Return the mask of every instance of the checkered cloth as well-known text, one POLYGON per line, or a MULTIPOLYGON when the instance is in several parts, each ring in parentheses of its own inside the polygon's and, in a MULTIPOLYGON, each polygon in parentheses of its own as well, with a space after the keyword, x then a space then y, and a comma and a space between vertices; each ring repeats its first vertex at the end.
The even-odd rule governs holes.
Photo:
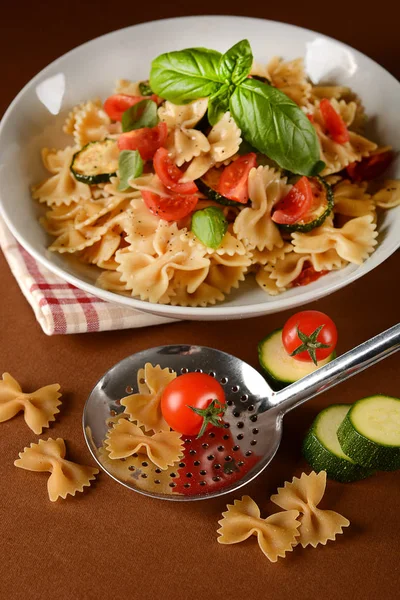
POLYGON ((105 301, 81 290, 63 280, 38 263, 15 239, 0 218, 0 246, 14 276, 22 292, 30 304, 41 327, 46 335, 79 333, 134 328, 167 323, 175 320, 155 316, 105 301))

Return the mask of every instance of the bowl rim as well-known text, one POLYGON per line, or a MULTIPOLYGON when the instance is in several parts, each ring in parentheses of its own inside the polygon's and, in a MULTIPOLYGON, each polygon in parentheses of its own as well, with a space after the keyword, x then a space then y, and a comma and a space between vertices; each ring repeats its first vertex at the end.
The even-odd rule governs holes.
MULTIPOLYGON (((223 303, 204 307, 176 306, 154 303, 105 290, 85 281, 54 263, 34 248, 14 226, 3 205, 0 192, 0 214, 12 234, 24 249, 36 260, 50 271, 69 283, 100 299, 145 312, 172 318, 196 318, 200 320, 210 318, 242 318, 277 312, 296 307, 319 299, 341 289, 365 275, 390 257, 400 246, 400 239, 395 241, 379 254, 374 253, 361 265, 352 272, 346 274, 342 281, 338 280, 319 288, 307 291, 307 286, 295 296, 284 297, 280 295, 276 296, 278 303, 272 300, 244 305, 227 306, 223 303)), ((289 23, 256 17, 219 14, 215 15, 203 14, 205 15, 184 16, 155 19, 118 29, 93 38, 73 48, 49 63, 25 84, 8 106, 0 122, 0 145, 2 133, 9 116, 25 92, 60 62, 80 51, 94 42, 119 35, 123 32, 140 27, 148 27, 155 23, 190 22, 196 22, 207 19, 241 21, 255 21, 292 30, 297 30, 310 34, 316 35, 351 51, 380 70, 396 84, 400 83, 389 71, 367 55, 341 41, 316 31, 289 23)))

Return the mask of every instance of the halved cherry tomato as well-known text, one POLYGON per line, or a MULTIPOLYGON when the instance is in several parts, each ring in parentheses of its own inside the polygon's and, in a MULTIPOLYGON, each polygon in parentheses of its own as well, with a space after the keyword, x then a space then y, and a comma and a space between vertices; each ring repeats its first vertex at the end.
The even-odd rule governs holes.
POLYGON ((193 180, 185 183, 178 183, 184 174, 174 163, 170 157, 167 149, 163 148, 159 148, 156 152, 154 158, 154 170, 165 187, 178 194, 194 194, 199 190, 193 180))
POLYGON ((284 326, 282 333, 282 340, 284 347, 288 354, 297 360, 307 362, 313 361, 315 363, 328 357, 334 350, 336 346, 338 336, 336 327, 332 319, 327 315, 319 311, 309 310, 297 313, 288 319, 284 326))
POLYGON ((196 207, 198 200, 198 196, 194 195, 179 195, 169 191, 169 196, 160 196, 150 191, 142 190, 141 192, 144 203, 151 212, 162 219, 168 221, 177 221, 189 215, 196 207))
POLYGON ((218 381, 208 374, 194 372, 182 375, 170 382, 165 388, 161 398, 161 410, 164 418, 173 430, 186 435, 201 435, 213 425, 222 426, 220 418, 224 413, 226 406, 224 390, 218 381))
POLYGON ((256 153, 249 153, 240 157, 227 166, 223 171, 219 181, 218 192, 223 196, 229 199, 245 204, 249 201, 248 182, 249 171, 256 166, 256 153))
POLYGON ((275 223, 284 224, 292 224, 298 221, 312 209, 313 199, 313 194, 310 182, 306 176, 302 176, 291 189, 288 194, 275 205, 272 219, 275 223))
POLYGON ((344 144, 350 140, 349 133, 346 125, 340 114, 337 113, 328 99, 325 98, 320 101, 320 112, 329 135, 335 143, 344 144))
POLYGON ((143 100, 152 100, 158 103, 161 99, 154 94, 150 96, 132 96, 125 94, 114 94, 106 99, 104 103, 104 110, 112 120, 121 121, 123 113, 131 107, 143 100))
POLYGON ((327 274, 329 271, 324 270, 320 271, 316 271, 312 265, 306 263, 302 270, 300 274, 296 279, 291 282, 293 287, 308 285, 308 284, 317 280, 322 276, 327 274))
POLYGON ((351 179, 356 182, 366 180, 371 180, 381 176, 386 170, 388 168, 394 157, 394 153, 390 150, 385 150, 387 151, 376 153, 364 158, 359 162, 354 162, 347 166, 346 171, 351 179))
POLYGON ((143 128, 124 133, 118 138, 118 146, 120 150, 138 150, 143 160, 149 160, 153 158, 156 151, 167 141, 168 129, 165 122, 160 122, 158 125, 152 128, 143 128))

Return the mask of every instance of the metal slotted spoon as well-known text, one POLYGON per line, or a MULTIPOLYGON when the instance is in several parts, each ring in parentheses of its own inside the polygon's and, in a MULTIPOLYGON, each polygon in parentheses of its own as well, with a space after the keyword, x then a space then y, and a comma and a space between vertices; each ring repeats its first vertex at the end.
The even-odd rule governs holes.
POLYGON ((208 347, 185 345, 170 345, 149 349, 128 357, 111 368, 100 380, 91 392, 84 409, 83 424, 85 439, 94 458, 109 475, 130 489, 155 498, 177 501, 199 500, 211 498, 231 492, 247 484, 261 473, 274 457, 281 441, 283 416, 290 410, 392 354, 400 348, 400 323, 365 342, 312 373, 278 392, 273 391, 260 373, 243 361, 226 353, 208 347), (119 399, 137 391, 136 375, 146 362, 176 371, 178 375, 194 371, 207 373, 216 378, 224 387, 228 406, 224 418, 225 427, 208 430, 200 440, 184 436, 184 455, 177 464, 163 471, 152 464, 145 454, 135 455, 126 459, 111 460, 104 449, 104 440, 110 425, 108 419, 117 417, 124 411, 119 399))

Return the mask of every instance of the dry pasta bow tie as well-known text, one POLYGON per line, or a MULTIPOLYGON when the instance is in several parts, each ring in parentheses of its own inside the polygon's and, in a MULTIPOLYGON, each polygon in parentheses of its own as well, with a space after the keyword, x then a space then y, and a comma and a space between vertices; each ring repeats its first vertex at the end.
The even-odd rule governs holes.
POLYGON ((258 543, 262 551, 271 562, 276 562, 279 557, 284 557, 287 551, 292 551, 296 542, 296 538, 299 534, 298 529, 301 523, 296 520, 299 514, 298 510, 290 510, 274 514, 265 519, 260 517, 260 510, 256 503, 248 496, 243 496, 241 500, 235 500, 233 505, 227 505, 228 510, 222 514, 223 519, 219 521, 220 525, 218 543, 223 544, 232 544, 241 542, 253 535, 257 536, 258 543))
POLYGON ((183 454, 183 443, 179 433, 174 431, 162 432, 149 436, 144 433, 140 427, 125 419, 121 419, 115 427, 108 432, 106 445, 110 459, 119 459, 128 457, 137 453, 146 454, 151 461, 158 467, 163 470, 177 462, 183 454))
POLYGON ((14 462, 14 465, 23 469, 42 472, 47 471, 51 473, 47 485, 49 498, 53 503, 60 497, 65 499, 68 494, 74 496, 76 492, 82 492, 85 486, 90 486, 90 483, 100 471, 96 468, 80 465, 65 459, 66 449, 64 440, 61 438, 54 439, 50 438, 47 440, 40 440, 37 444, 33 443, 19 454, 19 459, 14 462))
POLYGON ((44 428, 49 427, 49 422, 55 420, 55 415, 60 412, 57 407, 62 403, 59 399, 61 395, 58 391, 60 388, 59 384, 54 384, 43 387, 31 393, 24 393, 16 380, 9 373, 4 373, 0 385, 0 422, 7 421, 23 410, 25 421, 31 430, 36 434, 40 434, 44 428))
POLYGON ((317 508, 324 494, 326 486, 326 472, 322 471, 319 473, 312 472, 308 475, 304 473, 300 478, 293 477, 292 482, 286 482, 284 487, 278 489, 278 494, 271 496, 271 500, 280 507, 287 510, 298 510, 302 515, 301 520, 299 543, 304 547, 311 545, 315 547, 319 544, 326 544, 328 540, 335 540, 337 534, 342 533, 342 528, 350 525, 349 520, 336 512, 329 510, 322 510, 317 508))

